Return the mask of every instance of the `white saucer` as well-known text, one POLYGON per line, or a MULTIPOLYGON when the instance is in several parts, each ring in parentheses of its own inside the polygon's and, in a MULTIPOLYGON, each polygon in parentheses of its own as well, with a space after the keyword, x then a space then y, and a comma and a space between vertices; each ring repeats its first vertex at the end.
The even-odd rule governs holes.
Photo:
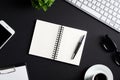
POLYGON ((92 75, 96 74, 97 73, 101 73, 105 74, 108 79, 109 80, 113 80, 113 75, 111 70, 106 66, 101 64, 96 64, 98 65, 94 65, 89 68, 86 72, 84 78, 84 80, 87 80, 89 76, 90 77, 92 75))

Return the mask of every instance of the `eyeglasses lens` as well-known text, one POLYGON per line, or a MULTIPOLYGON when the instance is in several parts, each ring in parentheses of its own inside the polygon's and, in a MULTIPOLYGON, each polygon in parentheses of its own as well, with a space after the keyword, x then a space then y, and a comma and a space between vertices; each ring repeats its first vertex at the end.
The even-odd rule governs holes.
POLYGON ((105 36, 102 41, 102 45, 105 50, 109 52, 115 52, 117 49, 116 44, 112 41, 108 35, 105 35, 105 36))
POLYGON ((115 52, 117 53, 113 54, 113 59, 115 63, 119 66, 120 66, 120 52, 115 52))

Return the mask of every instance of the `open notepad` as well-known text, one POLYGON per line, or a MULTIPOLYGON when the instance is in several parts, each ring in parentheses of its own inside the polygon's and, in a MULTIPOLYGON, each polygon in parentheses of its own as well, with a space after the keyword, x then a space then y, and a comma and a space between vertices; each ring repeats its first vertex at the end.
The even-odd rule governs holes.
POLYGON ((58 61, 59 61, 75 65, 79 65, 83 49, 87 33, 86 31, 72 28, 56 24, 43 21, 39 20, 36 21, 35 29, 34 31, 32 40, 30 48, 29 53, 30 54, 46 58, 51 59, 58 61), (74 59, 71 59, 71 57, 73 54, 77 44, 81 39, 84 35, 85 36, 76 55, 74 59))

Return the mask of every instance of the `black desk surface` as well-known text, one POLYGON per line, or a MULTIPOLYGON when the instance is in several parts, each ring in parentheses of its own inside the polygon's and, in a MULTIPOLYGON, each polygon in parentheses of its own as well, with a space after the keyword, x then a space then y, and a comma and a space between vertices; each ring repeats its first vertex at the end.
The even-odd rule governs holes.
POLYGON ((10 64, 14 64, 23 62, 27 62, 29 75, 30 80, 83 80, 84 74, 87 69, 91 66, 95 64, 103 64, 109 67, 112 71, 114 76, 114 80, 120 80, 120 67, 116 66, 113 62, 109 53, 105 52, 101 47, 99 43, 100 41, 100 37, 106 34, 109 34, 117 44, 119 51, 120 49, 120 34, 105 25, 97 20, 88 15, 74 7, 69 4, 63 0, 56 0, 54 4, 46 13, 42 11, 38 11, 34 9, 31 5, 30 0, 0 0, 0 19, 2 19, 6 21, 16 32, 16 33, 10 40, 0 51, 0 66, 2 66, 10 64), (50 60, 38 57, 28 55, 29 48, 32 37, 33 32, 36 19, 39 19, 51 22, 68 26, 75 28, 86 30, 88 31, 88 33, 83 53, 81 62, 79 67, 63 63, 50 60))

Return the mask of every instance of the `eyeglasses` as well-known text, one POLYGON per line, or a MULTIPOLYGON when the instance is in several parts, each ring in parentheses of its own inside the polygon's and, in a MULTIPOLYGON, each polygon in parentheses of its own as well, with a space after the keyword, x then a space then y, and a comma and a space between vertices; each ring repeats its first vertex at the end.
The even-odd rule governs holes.
POLYGON ((119 66, 120 66, 120 52, 118 50, 116 43, 107 35, 106 35, 102 38, 101 43, 102 47, 108 52, 111 52, 112 54, 112 58, 115 63, 119 66))

